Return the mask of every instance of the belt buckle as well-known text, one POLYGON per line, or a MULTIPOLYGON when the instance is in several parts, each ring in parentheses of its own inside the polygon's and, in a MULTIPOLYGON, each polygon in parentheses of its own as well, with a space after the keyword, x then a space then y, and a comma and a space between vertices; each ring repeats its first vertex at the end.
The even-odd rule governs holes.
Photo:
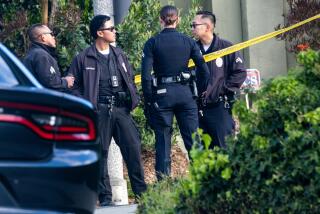
POLYGON ((181 77, 179 76, 176 77, 177 82, 181 82, 181 77))

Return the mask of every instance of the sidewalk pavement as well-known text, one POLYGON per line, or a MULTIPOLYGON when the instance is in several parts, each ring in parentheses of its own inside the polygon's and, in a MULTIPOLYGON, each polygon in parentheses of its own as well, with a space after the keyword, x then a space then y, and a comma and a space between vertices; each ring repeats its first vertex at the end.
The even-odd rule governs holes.
POLYGON ((136 212, 137 208, 137 204, 132 204, 134 205, 125 205, 115 206, 103 208, 97 208, 94 213, 95 214, 134 214, 136 212))

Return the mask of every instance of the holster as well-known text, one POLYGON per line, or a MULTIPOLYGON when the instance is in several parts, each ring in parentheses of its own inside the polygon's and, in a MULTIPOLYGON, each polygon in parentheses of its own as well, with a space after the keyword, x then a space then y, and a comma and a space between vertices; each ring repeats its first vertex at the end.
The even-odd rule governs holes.
POLYGON ((191 70, 190 73, 191 73, 190 82, 191 91, 193 96, 193 98, 197 99, 199 95, 198 92, 196 81, 196 75, 195 71, 196 72, 195 70, 191 70))

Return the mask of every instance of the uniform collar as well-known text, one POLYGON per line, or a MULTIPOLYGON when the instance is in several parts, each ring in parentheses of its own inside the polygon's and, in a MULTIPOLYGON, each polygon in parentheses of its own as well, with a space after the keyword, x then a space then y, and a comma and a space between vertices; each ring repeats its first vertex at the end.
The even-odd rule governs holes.
MULTIPOLYGON (((95 43, 89 47, 87 54, 87 56, 91 56, 92 57, 97 58, 97 50, 95 44, 95 43)), ((120 51, 118 50, 119 49, 110 44, 109 46, 110 50, 110 54, 112 51, 117 57, 120 53, 120 51)))
POLYGON ((177 32, 176 28, 165 28, 160 32, 163 33, 176 32, 177 32))
POLYGON ((207 50, 208 51, 204 51, 203 45, 199 39, 197 42, 199 45, 202 53, 214 52, 219 50, 219 44, 218 46, 220 38, 215 34, 213 34, 213 40, 210 46, 207 50))
POLYGON ((31 47, 32 48, 39 48, 39 47, 43 49, 51 55, 51 56, 56 57, 57 57, 56 50, 56 48, 52 47, 49 46, 38 42, 32 42, 31 47))

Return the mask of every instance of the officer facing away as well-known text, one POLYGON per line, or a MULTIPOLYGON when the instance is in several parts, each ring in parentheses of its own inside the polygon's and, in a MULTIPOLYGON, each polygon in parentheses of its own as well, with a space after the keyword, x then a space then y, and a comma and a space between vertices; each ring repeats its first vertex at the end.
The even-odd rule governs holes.
MULTIPOLYGON (((234 128, 234 123, 231 112, 232 103, 234 100, 234 95, 239 92, 239 89, 246 77, 246 72, 244 68, 243 59, 239 52, 236 52, 209 62, 207 64, 210 70, 210 77, 207 90, 205 95, 200 103, 199 110, 200 108, 199 127, 201 128, 212 137, 211 149, 214 146, 226 147, 225 142, 225 137, 230 134, 231 134, 234 128)), ((232 46, 232 43, 220 38, 214 33, 214 29, 216 21, 216 17, 213 13, 206 11, 198 11, 191 25, 193 35, 199 39, 197 43, 199 46, 203 54, 207 54, 213 52, 232 46)))
POLYGON ((178 10, 173 6, 164 6, 160 12, 160 23, 163 30, 157 35, 149 39, 145 44, 143 52, 142 65, 142 87, 145 100, 145 104, 151 113, 149 116, 146 110, 147 120, 150 115, 150 127, 154 130, 156 139, 156 163, 155 168, 158 180, 162 179, 162 175, 170 175, 171 167, 171 160, 170 156, 171 150, 171 141, 173 117, 175 114, 179 127, 186 149, 190 151, 192 144, 192 133, 196 131, 198 123, 197 105, 190 87, 187 73, 185 73, 188 69, 188 62, 191 57, 199 69, 197 77, 203 85, 198 87, 205 89, 206 81, 209 77, 209 71, 198 46, 194 40, 176 30, 176 27, 179 21, 178 10), (153 68, 154 74, 150 75, 153 68))
POLYGON ((127 166, 129 176, 133 191, 137 197, 146 190, 146 185, 144 181, 144 174, 141 162, 141 144, 139 134, 134 122, 130 114, 130 110, 134 109, 137 105, 139 101, 137 90, 134 84, 134 76, 133 71, 123 51, 119 48, 115 47, 109 44, 116 41, 116 31, 111 21, 109 16, 101 15, 97 15, 91 20, 90 27, 90 34, 95 40, 94 44, 83 51, 75 57, 70 68, 69 72, 75 76, 75 84, 72 90, 73 94, 84 98, 90 101, 94 106, 98 115, 98 120, 99 140, 102 147, 102 159, 101 176, 99 186, 99 198, 100 206, 108 206, 113 205, 112 200, 112 192, 108 172, 107 161, 109 148, 112 136, 120 149, 123 157, 127 166))
POLYGON ((64 77, 61 78, 61 74, 59 70, 58 64, 55 58, 56 58, 55 47, 56 49, 56 41, 53 33, 46 25, 40 24, 33 24, 28 30, 28 36, 31 42, 31 46, 24 60, 25 65, 33 74, 36 78, 43 86, 60 91, 64 91, 68 88, 72 87, 74 82, 74 77, 70 76, 64 77))

